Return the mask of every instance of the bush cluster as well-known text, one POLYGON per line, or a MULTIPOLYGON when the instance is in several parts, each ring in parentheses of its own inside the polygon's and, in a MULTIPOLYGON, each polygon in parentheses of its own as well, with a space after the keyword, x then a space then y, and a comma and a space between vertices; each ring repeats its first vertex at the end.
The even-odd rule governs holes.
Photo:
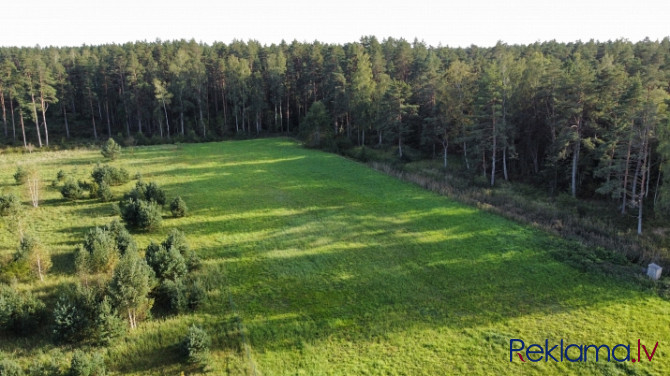
POLYGON ((137 246, 134 240, 130 234, 118 220, 114 220, 109 224, 101 228, 99 227, 89 230, 85 236, 83 244, 77 247, 75 254, 75 264, 78 271, 95 273, 102 272, 109 272, 124 253, 137 251, 137 246))
POLYGON ((93 170, 91 174, 92 182, 84 181, 80 180, 76 182, 74 178, 68 176, 61 170, 58 172, 57 177, 52 186, 56 188, 61 181, 65 181, 60 189, 62 196, 68 200, 76 200, 83 199, 86 192, 89 192, 89 198, 98 198, 104 202, 109 202, 114 198, 110 187, 127 183, 130 179, 130 175, 128 171, 123 168, 119 169, 108 165, 97 165, 93 170))
POLYGON ((98 164, 93 170, 91 174, 92 179, 99 185, 105 183, 111 186, 115 186, 124 184, 130 181, 130 173, 126 169, 122 168, 116 168, 112 166, 106 165, 100 165, 98 164))
POLYGON ((17 185, 20 185, 25 184, 28 178, 28 171, 24 168, 21 166, 19 166, 13 176, 17 185))
POLYGON ((61 370, 64 364, 64 355, 57 349, 51 351, 52 354, 39 356, 40 357, 34 357, 31 364, 28 369, 27 374, 33 376, 61 376, 62 374, 61 370))
POLYGON ((187 206, 183 199, 179 196, 177 196, 170 204, 170 210, 174 218, 180 217, 184 217, 187 214, 188 210, 187 206))
POLYGON ((53 312, 54 327, 53 331, 54 339, 59 343, 75 343, 86 340, 95 345, 106 345, 126 331, 126 325, 110 302, 104 291, 79 285, 61 295, 53 312))
POLYGON ((67 174, 62 169, 57 172, 56 179, 57 182, 61 182, 64 181, 67 176, 67 174))
POLYGON ((17 214, 21 211, 21 204, 19 199, 17 195, 11 194, 5 195, 0 195, 0 216, 9 216, 17 214))
POLYGON ((7 285, 0 285, 0 329, 12 332, 18 335, 26 335, 31 333, 41 326, 44 314, 44 304, 36 298, 29 292, 20 292, 7 285))
POLYGON ((61 188, 60 191, 63 197, 68 200, 78 200, 83 198, 85 190, 82 186, 81 182, 76 182, 73 178, 69 178, 64 184, 61 188))
POLYGON ((17 250, 6 264, 2 266, 0 277, 2 280, 9 283, 18 280, 28 280, 30 276, 34 276, 42 280, 52 265, 50 256, 38 239, 31 234, 24 234, 17 250))
POLYGON ((204 300, 205 292, 201 285, 189 274, 198 267, 200 262, 198 257, 188 246, 184 234, 176 230, 172 230, 166 239, 160 244, 152 242, 146 249, 145 256, 147 263, 153 270, 159 281, 158 287, 152 293, 155 300, 155 307, 169 313, 176 313, 196 309, 204 300))
POLYGON ((121 216, 128 227, 140 230, 151 231, 160 227, 162 220, 162 215, 160 206, 154 202, 150 202, 142 200, 136 200, 131 198, 122 200, 119 205, 121 216))
POLYGON ((123 199, 133 199, 137 201, 141 200, 150 202, 154 202, 159 205, 162 206, 166 204, 166 196, 165 191, 161 188, 154 182, 146 183, 142 181, 138 181, 133 189, 124 195, 123 199))
POLYGON ((2 359, 0 362, 0 375, 5 376, 21 376, 25 375, 25 374, 19 364, 14 361, 10 359, 2 359))
POLYGON ((123 199, 119 203, 119 208, 121 216, 129 227, 141 230, 150 231, 159 227, 162 221, 161 207, 166 204, 166 194, 155 182, 145 183, 139 180, 133 189, 124 195, 123 199))
POLYGON ((76 265, 78 270, 83 271, 87 271, 92 273, 107 272, 112 269, 120 257, 116 242, 111 233, 103 228, 96 227, 96 228, 89 230, 85 236, 84 243, 78 247, 75 256, 76 265))
POLYGON ((90 355, 80 350, 74 352, 72 359, 68 376, 103 376, 107 373, 103 358, 101 354, 97 353, 90 355))
POLYGON ((112 201, 113 199, 113 195, 111 191, 110 185, 105 182, 102 182, 102 183, 98 185, 97 190, 96 197, 98 197, 101 201, 106 202, 112 201))
POLYGON ((137 245, 134 239, 122 223, 117 219, 115 219, 107 225, 104 226, 104 230, 108 231, 112 235, 115 240, 117 248, 122 256, 123 255, 128 252, 137 252, 138 250, 137 245))

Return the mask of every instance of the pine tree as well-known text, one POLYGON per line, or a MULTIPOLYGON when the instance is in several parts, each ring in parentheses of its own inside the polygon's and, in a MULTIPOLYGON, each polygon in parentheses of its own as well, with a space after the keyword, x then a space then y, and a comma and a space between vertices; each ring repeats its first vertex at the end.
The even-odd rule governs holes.
POLYGON ((140 258, 136 253, 128 252, 122 258, 114 270, 113 275, 108 288, 109 294, 116 307, 127 315, 130 328, 135 330, 138 320, 151 308, 151 302, 148 297, 154 283, 154 273, 145 260, 140 258))
POLYGON ((398 152, 398 157, 403 158, 403 140, 410 134, 411 129, 408 123, 408 118, 416 114, 418 106, 408 103, 411 96, 411 88, 406 82, 394 80, 385 94, 383 98, 383 106, 386 117, 387 131, 397 140, 398 152))
POLYGON ((557 147, 557 159, 571 158, 570 177, 570 192, 573 197, 577 196, 578 170, 583 146, 589 141, 587 137, 592 125, 591 118, 594 102, 594 68, 590 66, 588 61, 584 60, 579 53, 576 53, 573 60, 569 61, 562 79, 561 94, 561 101, 558 106, 560 130, 556 141, 557 147))
POLYGON ((372 122, 372 101, 375 88, 369 56, 360 44, 354 44, 351 48, 351 65, 349 69, 351 73, 349 81, 350 82, 349 95, 351 112, 358 130, 359 140, 359 145, 365 145, 365 135, 372 122))

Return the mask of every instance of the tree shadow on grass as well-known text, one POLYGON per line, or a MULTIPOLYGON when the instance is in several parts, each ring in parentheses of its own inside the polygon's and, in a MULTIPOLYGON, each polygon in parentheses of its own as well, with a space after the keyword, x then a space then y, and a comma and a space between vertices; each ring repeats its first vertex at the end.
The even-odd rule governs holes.
MULTIPOLYGON (((296 229, 287 237, 285 228, 278 226, 260 240, 251 240, 217 248, 199 250, 209 256, 209 272, 226 273, 228 288, 249 333, 249 340, 256 351, 300 347, 303 342, 311 343, 331 337, 366 340, 383 337, 393 332, 438 327, 470 328, 535 313, 554 313, 628 299, 641 290, 634 284, 614 284, 610 278, 596 274, 583 274, 564 264, 552 260, 549 254, 558 244, 545 236, 506 221, 508 228, 487 228, 487 220, 501 221, 494 216, 474 212, 455 216, 452 221, 446 216, 428 214, 405 221, 391 219, 350 216, 346 228, 329 233, 321 231, 332 226, 326 219, 323 227, 315 230, 296 229), (441 223, 449 239, 431 240, 426 232, 439 227, 441 223), (355 242, 357 235, 374 230, 378 230, 366 240, 371 244, 346 245, 348 241, 355 242)), ((306 215, 311 218, 331 218, 342 212, 325 209, 281 218, 285 222, 306 215)), ((396 218, 403 218, 403 213, 398 212, 396 218)))
MULTIPOLYGON (((629 299, 643 288, 598 274, 583 273, 551 257, 568 243, 551 240, 546 235, 492 215, 436 197, 402 183, 380 185, 378 177, 370 176, 324 180, 323 173, 330 166, 306 167, 300 162, 285 161, 271 167, 296 168, 296 173, 283 176, 280 171, 269 171, 262 185, 249 185, 239 181, 229 183, 216 177, 214 168, 202 169, 197 185, 188 185, 187 191, 195 197, 208 194, 209 198, 191 206, 191 214, 199 220, 174 225, 191 237, 215 237, 220 245, 197 250, 213 264, 222 263, 228 278, 227 283, 255 350, 283 348, 289 343, 313 342, 333 336, 367 339, 416 328, 469 328, 536 313, 553 313, 629 299)), ((249 168, 239 167, 239 174, 252 173, 249 168)), ((175 184, 168 189, 177 190, 185 185, 175 184)), ((191 168, 174 173, 192 173, 191 168)))
MULTIPOLYGON (((207 259, 201 273, 211 287, 221 289, 201 311, 210 317, 205 323, 214 337, 213 348, 241 352, 239 325, 255 351, 298 349, 304 344, 334 338, 354 341, 382 339, 393 333, 444 327, 466 329, 536 313, 555 313, 629 299, 641 290, 636 284, 614 283, 608 277, 580 272, 549 257, 558 245, 544 235, 486 213, 450 202, 371 171, 338 162, 336 156, 314 162, 290 159, 298 150, 279 157, 270 153, 243 156, 241 164, 216 155, 223 163, 214 167, 198 166, 208 160, 189 154, 193 168, 168 168, 155 176, 189 176, 189 183, 169 183, 163 186, 170 193, 183 192, 191 211, 191 218, 172 224, 194 240, 196 250, 207 259), (281 162, 262 164, 263 159, 273 158, 281 162), (232 312, 239 313, 239 321, 229 319, 232 312), (201 237, 208 247, 198 248, 201 237), (222 176, 229 172, 235 179, 222 176), (250 157, 254 163, 242 163, 250 157)), ((178 339, 133 338, 134 350, 117 363, 126 362, 119 371, 148 372, 173 368, 178 361, 172 347, 178 339)), ((100 216, 98 212, 84 212, 80 215, 100 216)))
POLYGON ((68 274, 70 275, 75 273, 74 259, 75 259, 73 250, 67 252, 63 252, 52 254, 51 258, 52 264, 51 273, 60 274, 68 274))
MULTIPOLYGON (((350 266, 334 276, 331 270, 340 266, 341 261, 338 256, 311 255, 306 257, 269 261, 257 261, 255 266, 249 267, 238 264, 232 273, 243 275, 259 275, 258 268, 269 270, 283 268, 274 264, 295 263, 317 272, 274 275, 265 280, 242 284, 231 288, 235 293, 234 298, 242 309, 253 347, 258 350, 284 348, 287 340, 313 342, 331 337, 367 340, 384 337, 389 333, 422 328, 437 328, 444 326, 455 328, 469 328, 536 313, 556 313, 612 301, 623 301, 632 296, 632 292, 625 288, 615 288, 605 281, 591 280, 584 284, 576 284, 561 278, 549 278, 542 282, 547 276, 527 270, 519 270, 514 266, 521 262, 537 263, 541 258, 515 257, 497 265, 490 262, 468 262, 464 260, 434 260, 446 263, 434 265, 412 261, 387 267, 371 266, 350 266), (588 300, 584 300, 583 292, 588 292, 588 300)), ((365 257, 378 250, 352 250, 365 257)))
POLYGON ((113 208, 113 203, 118 202, 118 200, 115 200, 111 202, 97 202, 97 201, 88 203, 88 205, 74 206, 71 211, 74 215, 78 216, 82 216, 94 218, 100 218, 111 217, 115 215, 113 208))

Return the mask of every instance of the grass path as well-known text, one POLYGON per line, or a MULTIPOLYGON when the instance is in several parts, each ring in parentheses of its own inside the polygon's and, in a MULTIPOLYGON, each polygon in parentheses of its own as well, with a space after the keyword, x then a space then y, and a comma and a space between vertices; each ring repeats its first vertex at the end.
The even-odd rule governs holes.
MULTIPOLYGON (((285 139, 266 139, 249 141, 137 148, 115 163, 165 187, 170 198, 180 193, 191 209, 189 217, 167 220, 159 233, 137 235, 140 245, 162 238, 170 228, 180 228, 205 260, 202 278, 210 293, 207 305, 197 313, 148 322, 109 349, 106 357, 114 371, 131 374, 173 374, 181 368, 174 347, 190 323, 199 322, 213 335, 213 368, 220 374, 296 375, 561 374, 670 374, 670 303, 641 285, 575 269, 552 258, 550 253, 577 246, 502 218, 454 202, 335 155, 304 149, 285 139), (529 343, 557 342, 607 344, 660 341, 653 363, 509 363, 509 338, 520 338, 529 343)), ((45 285, 24 285, 47 296, 72 279, 70 264, 73 245, 80 240, 86 228, 111 221, 109 205, 86 201, 64 204, 57 193, 45 188, 44 201, 33 226, 55 254, 55 271, 45 285)), ((94 151, 49 153, 41 165, 44 175, 52 179, 59 167, 85 177, 100 158, 94 151)), ((11 184, 17 156, 0 155, 0 189, 11 191, 19 189, 11 184)), ((6 352, 19 348, 17 356, 24 360, 50 346, 40 341, 39 349, 3 339, 0 349, 6 352)), ((10 254, 15 242, 6 230, 0 230, 0 252, 10 254)), ((113 188, 118 195, 131 185, 113 188)), ((28 160, 45 157, 33 154, 28 160)))

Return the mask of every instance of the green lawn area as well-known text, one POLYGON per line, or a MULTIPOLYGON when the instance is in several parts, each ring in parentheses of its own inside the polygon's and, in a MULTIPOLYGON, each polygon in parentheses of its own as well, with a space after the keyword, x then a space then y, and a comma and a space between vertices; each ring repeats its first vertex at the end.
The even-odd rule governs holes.
MULTIPOLYGON (((109 369, 120 374, 177 374, 182 368, 175 348, 191 323, 199 323, 213 336, 211 374, 304 375, 424 375, 547 374, 670 375, 670 303, 639 283, 578 270, 551 257, 550 252, 580 246, 407 184, 336 155, 308 150, 285 138, 247 141, 144 147, 125 150, 120 160, 111 163, 165 187, 169 199, 180 194, 190 207, 190 215, 179 220, 166 217, 160 232, 135 235, 141 247, 164 238, 170 228, 180 228, 205 262, 200 274, 209 292, 205 306, 193 314, 152 319, 104 350, 109 369), (660 341, 653 362, 600 363, 509 362, 509 339, 522 338, 527 344, 564 341, 579 344, 629 344, 636 356, 638 338, 649 348, 660 341)), ((103 156, 93 149, 20 155, 0 155, 0 191, 26 194, 12 179, 18 161, 37 164, 45 181, 41 207, 30 210, 31 226, 53 253, 54 267, 46 282, 19 285, 51 300, 63 285, 75 281, 71 253, 88 228, 112 221, 112 204, 88 200, 67 203, 49 184, 60 168, 84 179, 103 156)), ((28 366, 32 358, 60 351, 43 335, 25 339, 1 336, 0 350, 28 366)), ((4 226, 0 231, 0 254, 11 254, 19 241, 4 226)), ((133 182, 112 189, 117 197, 133 186, 133 182)), ((67 356, 73 348, 62 349, 67 356)))

